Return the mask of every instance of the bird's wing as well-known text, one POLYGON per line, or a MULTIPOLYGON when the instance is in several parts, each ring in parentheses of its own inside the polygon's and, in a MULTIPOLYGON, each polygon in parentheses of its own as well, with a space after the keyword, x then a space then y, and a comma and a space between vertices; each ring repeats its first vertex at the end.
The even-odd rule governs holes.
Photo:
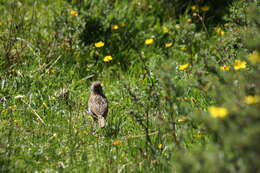
POLYGON ((90 107, 86 107, 86 114, 94 115, 93 114, 91 111, 90 107))
POLYGON ((89 108, 92 113, 97 116, 97 118, 100 116, 105 116, 107 113, 108 108, 107 99, 105 97, 97 96, 92 98, 91 98, 90 102, 90 106, 89 108))

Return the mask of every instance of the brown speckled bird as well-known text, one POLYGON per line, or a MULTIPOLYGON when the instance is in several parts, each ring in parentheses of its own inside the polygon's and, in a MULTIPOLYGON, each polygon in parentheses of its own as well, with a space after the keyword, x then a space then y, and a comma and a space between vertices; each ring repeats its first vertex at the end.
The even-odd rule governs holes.
POLYGON ((108 109, 108 102, 106 97, 103 92, 102 87, 100 82, 97 81, 92 83, 91 88, 90 87, 91 93, 88 102, 88 112, 91 114, 95 121, 96 120, 97 120, 100 128, 106 127, 105 126, 105 119, 107 115, 108 109))

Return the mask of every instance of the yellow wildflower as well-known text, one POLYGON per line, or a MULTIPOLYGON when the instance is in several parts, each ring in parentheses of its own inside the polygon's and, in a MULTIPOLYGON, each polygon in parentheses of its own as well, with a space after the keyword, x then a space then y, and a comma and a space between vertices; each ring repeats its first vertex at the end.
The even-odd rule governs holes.
POLYGON ((260 97, 256 95, 257 96, 247 96, 244 98, 244 102, 247 104, 254 104, 259 103, 260 99, 260 97))
POLYGON ((253 51, 249 56, 249 60, 253 63, 260 63, 260 53, 257 51, 253 51))
POLYGON ((112 61, 113 57, 112 59, 112 56, 105 56, 103 60, 104 62, 108 62, 112 61))
POLYGON ((216 28, 215 30, 216 34, 223 36, 225 33, 221 28, 216 28))
POLYGON ((50 75, 54 73, 56 70, 54 69, 49 69, 47 73, 50 75))
POLYGON ((228 111, 227 109, 223 107, 210 106, 209 105, 208 110, 210 113, 212 117, 217 118, 223 118, 227 116, 228 115, 228 111))
POLYGON ((105 43, 101 41, 100 41, 96 43, 95 42, 95 47, 99 48, 104 46, 105 43))
POLYGON ((190 119, 187 117, 182 117, 178 119, 177 120, 178 123, 188 121, 190 119))
POLYGON ((199 6, 198 5, 195 5, 191 6, 192 13, 193 12, 198 12, 199 10, 199 6))
POLYGON ((189 66, 188 62, 187 64, 184 64, 179 66, 179 70, 186 70, 189 66))
POLYGON ((169 33, 169 29, 165 26, 163 26, 163 32, 165 33, 169 33))
POLYGON ((123 144, 122 143, 122 142, 118 140, 116 140, 112 142, 112 145, 116 145, 115 146, 123 144))
POLYGON ((149 38, 151 39, 146 39, 145 42, 146 45, 149 45, 153 44, 154 40, 153 38, 149 38))
POLYGON ((165 42, 165 47, 171 47, 172 46, 172 42, 167 42, 166 44, 165 42))
POLYGON ((220 67, 220 70, 225 71, 229 71, 230 70, 230 66, 229 66, 224 65, 220 67))
POLYGON ((199 9, 201 9, 201 11, 205 12, 209 11, 210 7, 208 6, 203 6, 199 9))
POLYGON ((158 144, 158 148, 162 150, 166 147, 162 144, 158 144))
POLYGON ((246 68, 246 64, 248 64, 244 61, 239 60, 235 60, 234 65, 234 69, 237 70, 243 69, 246 68))
POLYGON ((111 28, 113 30, 118 30, 119 28, 119 26, 117 25, 112 25, 111 28))
POLYGON ((75 17, 78 16, 78 12, 74 10, 71 10, 70 12, 71 16, 75 17))

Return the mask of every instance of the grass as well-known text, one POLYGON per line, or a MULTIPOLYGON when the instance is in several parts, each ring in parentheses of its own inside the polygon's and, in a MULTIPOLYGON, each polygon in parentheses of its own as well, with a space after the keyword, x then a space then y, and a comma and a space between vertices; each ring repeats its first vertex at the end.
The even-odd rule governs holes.
POLYGON ((260 10, 254 5, 242 0, 232 3, 218 22, 214 21, 214 3, 195 4, 199 6, 210 5, 210 12, 192 12, 193 1, 181 2, 177 0, 173 2, 145 0, 139 2, 103 1, 28 1, 1 1, 0 40, 0 75, 0 172, 258 172, 259 168, 257 161, 259 157, 259 147, 256 141, 259 137, 259 100, 252 104, 247 104, 244 100, 247 95, 256 96, 260 95, 258 74, 260 67, 258 62, 254 63, 248 57, 252 51, 259 51, 259 41, 246 41, 252 32, 258 35, 256 15, 248 13, 245 9, 260 10), (86 111, 90 83, 96 80, 101 81, 106 95, 109 101, 109 110, 106 127, 101 130, 86 111), (229 113, 223 118, 214 118, 208 107, 212 105, 226 109, 229 113), (246 67, 234 70, 234 62, 238 59, 246 63, 246 67), (106 45, 98 48, 94 44, 102 40, 106 45), (103 62, 104 56, 112 56, 112 61, 103 62), (151 38, 155 41, 148 46, 144 41, 151 38), (227 71, 221 70, 221 66, 227 66, 231 69, 227 71), (175 8, 177 15, 173 12, 175 2, 181 6, 175 8), (179 68, 183 64, 188 64, 187 68, 179 68), (172 43, 168 48, 164 43, 172 43), (115 24, 119 29, 112 29, 115 24))

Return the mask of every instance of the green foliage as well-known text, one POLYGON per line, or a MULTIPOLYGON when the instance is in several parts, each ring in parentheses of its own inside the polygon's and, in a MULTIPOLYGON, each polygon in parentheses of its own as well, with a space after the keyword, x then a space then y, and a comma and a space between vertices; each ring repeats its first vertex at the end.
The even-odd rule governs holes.
POLYGON ((0 172, 159 172, 259 172, 258 162, 260 154, 258 143, 260 135, 260 89, 259 73, 260 69, 260 36, 259 7, 254 1, 250 2, 244 0, 234 1, 199 1, 137 0, 129 1, 109 0, 95 1, 97 0, 37 1, 25 0, 27 1, 0 1, 0 78, 0 172), (98 129, 95 122, 86 113, 86 109, 90 83, 99 79, 103 84, 105 93, 109 100, 109 110, 107 125, 104 129, 98 129))

